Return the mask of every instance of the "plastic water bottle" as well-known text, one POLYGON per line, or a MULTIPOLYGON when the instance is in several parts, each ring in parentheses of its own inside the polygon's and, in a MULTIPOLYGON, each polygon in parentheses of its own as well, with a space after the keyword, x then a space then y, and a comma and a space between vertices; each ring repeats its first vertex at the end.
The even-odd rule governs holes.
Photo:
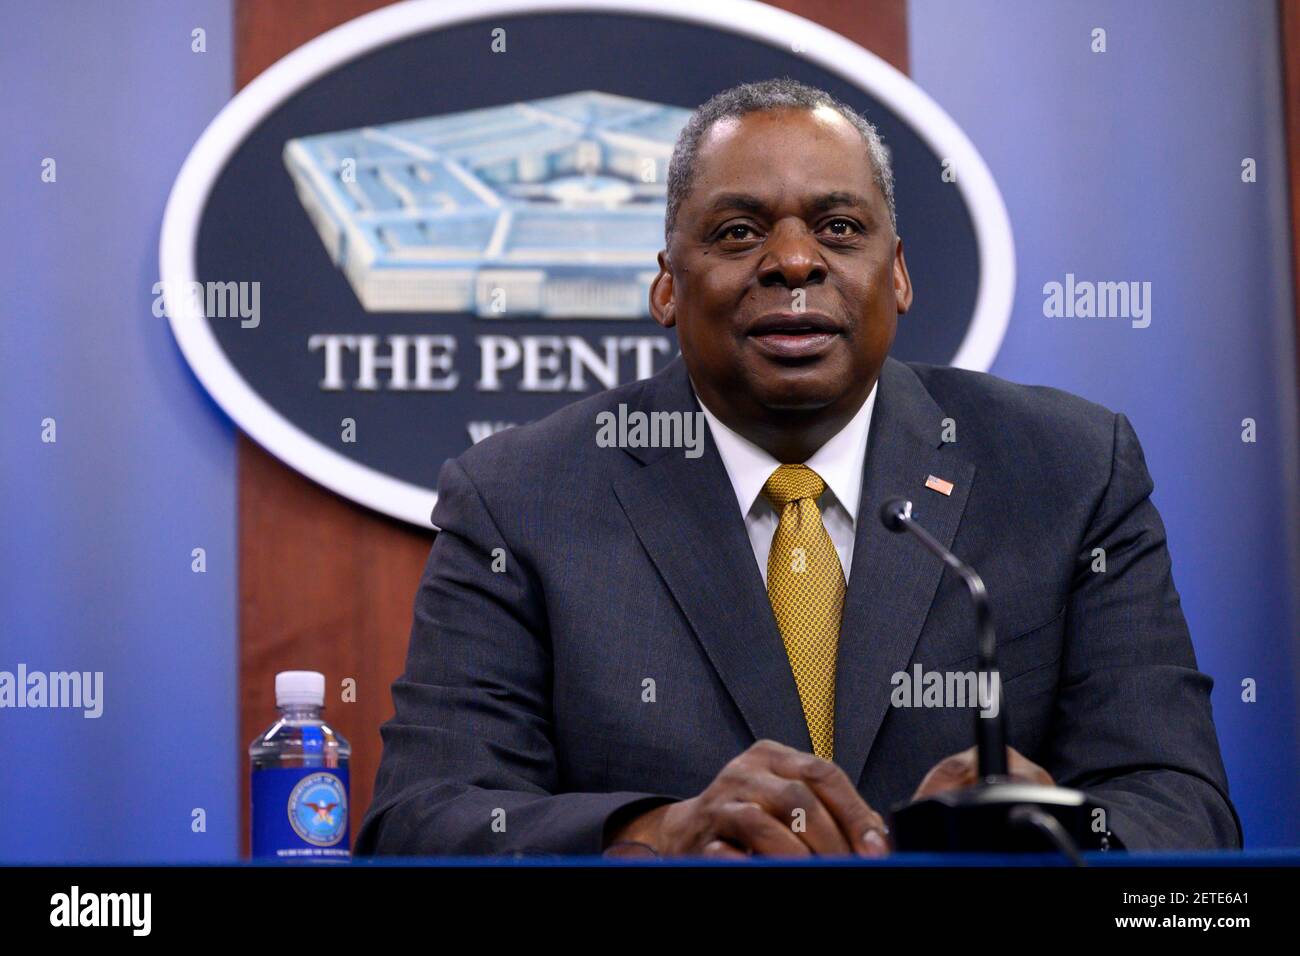
POLYGON ((251 763, 251 848, 253 856, 295 860, 347 860, 350 856, 349 831, 349 772, 350 744, 322 720, 325 686, 324 674, 311 671, 287 671, 276 674, 275 689, 280 718, 248 746, 251 763))

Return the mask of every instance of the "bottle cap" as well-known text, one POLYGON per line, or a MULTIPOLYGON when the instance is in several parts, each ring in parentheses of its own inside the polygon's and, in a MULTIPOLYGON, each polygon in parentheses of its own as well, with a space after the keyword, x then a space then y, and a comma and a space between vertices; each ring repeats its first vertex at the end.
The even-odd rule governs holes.
POLYGON ((315 671, 285 671, 277 673, 275 680, 276 703, 278 707, 293 705, 324 706, 325 679, 323 674, 315 671))

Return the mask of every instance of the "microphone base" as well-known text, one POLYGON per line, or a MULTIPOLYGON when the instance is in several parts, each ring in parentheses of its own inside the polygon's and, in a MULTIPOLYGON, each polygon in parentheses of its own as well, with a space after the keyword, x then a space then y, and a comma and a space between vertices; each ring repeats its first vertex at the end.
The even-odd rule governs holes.
POLYGON ((1029 853, 1058 852, 1061 848, 1038 829, 1017 821, 1013 811, 1017 808, 1032 808, 1055 818, 1078 851, 1107 849, 1109 832, 1094 830, 1095 821, 1106 819, 1094 812, 1098 809, 1080 790, 1015 782, 991 778, 967 789, 949 791, 896 807, 892 812, 891 836, 896 850, 910 852, 956 852, 1029 853))

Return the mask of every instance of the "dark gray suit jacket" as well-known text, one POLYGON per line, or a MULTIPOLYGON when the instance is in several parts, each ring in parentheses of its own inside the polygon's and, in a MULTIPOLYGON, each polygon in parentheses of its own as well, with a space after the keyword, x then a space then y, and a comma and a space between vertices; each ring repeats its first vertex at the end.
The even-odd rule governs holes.
MULTIPOLYGON (((535 423, 495 434, 444 465, 432 522, 439 527, 417 596, 406 669, 392 686, 395 716, 381 727, 384 749, 374 799, 356 839, 357 854, 600 853, 605 823, 616 810, 697 795, 728 761, 761 737, 812 750, 788 660, 730 482, 712 440, 696 460, 677 449, 597 447, 599 411, 699 411, 680 356, 656 376, 588 398, 535 423)), ((1110 829, 1130 848, 1231 847, 1241 843, 1211 716, 1211 679, 1197 669, 1141 447, 1126 417, 1055 389, 1016 385, 986 374, 888 360, 882 372, 870 432, 837 664, 834 759, 879 811, 909 797, 932 764, 974 743, 970 709, 891 707, 892 675, 920 663, 927 670, 974 670, 973 616, 963 585, 915 542, 885 531, 876 516, 886 497, 906 495, 922 525, 982 573, 994 606, 1011 744, 1065 785, 1085 789, 1108 810, 1110 829), (950 497, 924 487, 929 474, 954 483, 950 497), (1105 572, 1092 571, 1094 548, 1105 550, 1105 572), (956 442, 940 439, 947 418, 955 421, 956 442)))

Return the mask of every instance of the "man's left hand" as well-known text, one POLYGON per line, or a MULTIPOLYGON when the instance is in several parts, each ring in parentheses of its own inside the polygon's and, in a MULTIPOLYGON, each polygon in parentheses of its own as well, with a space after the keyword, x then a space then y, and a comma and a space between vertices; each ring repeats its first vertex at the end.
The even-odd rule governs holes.
MULTIPOLYGON (((948 757, 938 763, 927 773, 912 799, 919 800, 945 791, 968 788, 976 784, 979 779, 977 751, 975 746, 948 757)), ((1013 748, 1007 747, 1008 777, 1019 782, 1055 786, 1055 781, 1043 768, 1029 760, 1013 748)))

